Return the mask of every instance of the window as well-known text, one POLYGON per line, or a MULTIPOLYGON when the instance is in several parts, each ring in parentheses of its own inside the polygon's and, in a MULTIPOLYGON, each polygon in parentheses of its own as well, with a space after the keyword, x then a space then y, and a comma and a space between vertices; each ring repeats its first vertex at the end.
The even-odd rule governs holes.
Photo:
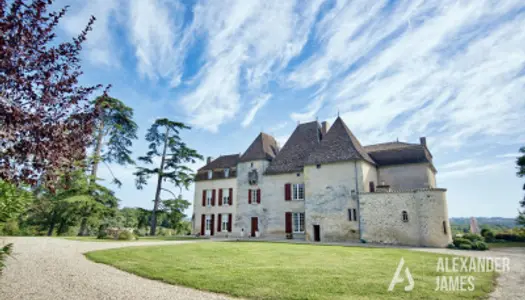
POLYGON ((292 199, 295 200, 304 200, 304 184, 293 184, 292 187, 292 199))
POLYGON ((221 229, 223 232, 227 232, 229 227, 228 228, 229 214, 222 214, 221 221, 221 229))
POLYGON ((369 184, 369 192, 375 192, 375 185, 373 181, 370 181, 369 184))
POLYGON ((228 168, 224 169, 224 174, 225 178, 228 178, 229 176, 230 170, 231 169, 228 168))
POLYGON ((250 203, 254 204, 257 203, 257 191, 256 189, 252 189, 250 190, 252 202, 250 203))
POLYGON ((447 225, 446 221, 443 221, 443 231, 446 236, 447 234, 447 225))
POLYGON ((252 163, 251 161, 250 167, 253 167, 254 165, 253 161, 252 163))
POLYGON ((211 206, 212 204, 212 190, 206 190, 206 204, 207 206, 211 206))
POLYGON ((222 201, 222 205, 229 205, 230 196, 229 191, 229 189, 223 189, 222 192, 222 197, 223 197, 222 201))
POLYGON ((208 179, 212 179, 213 175, 213 171, 211 170, 209 170, 208 173, 208 179))
POLYGON ((211 229, 212 224, 211 215, 207 215, 206 218, 205 229, 206 231, 210 231, 211 229))
POLYGON ((304 233, 304 223, 305 225, 304 213, 294 213, 292 214, 293 224, 293 232, 296 233, 304 233))
POLYGON ((353 209, 348 209, 348 220, 351 221, 357 221, 357 217, 356 210, 355 208, 353 209))
POLYGON ((408 222, 408 215, 406 211, 402 211, 402 218, 403 222, 408 222))
POLYGON ((321 164, 317 164, 316 167, 318 169, 322 168, 321 167, 321 164))

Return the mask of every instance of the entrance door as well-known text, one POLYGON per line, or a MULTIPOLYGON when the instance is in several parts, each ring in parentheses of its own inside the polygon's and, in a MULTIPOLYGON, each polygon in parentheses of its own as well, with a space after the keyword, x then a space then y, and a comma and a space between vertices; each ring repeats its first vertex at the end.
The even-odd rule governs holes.
POLYGON ((320 242, 320 225, 313 225, 314 229, 314 241, 319 242, 320 242))
POLYGON ((211 228, 212 224, 211 215, 206 215, 205 231, 205 235, 208 236, 212 235, 211 234, 211 228))
POLYGON ((251 236, 254 237, 256 236, 255 232, 258 231, 258 217, 252 217, 251 220, 251 236))

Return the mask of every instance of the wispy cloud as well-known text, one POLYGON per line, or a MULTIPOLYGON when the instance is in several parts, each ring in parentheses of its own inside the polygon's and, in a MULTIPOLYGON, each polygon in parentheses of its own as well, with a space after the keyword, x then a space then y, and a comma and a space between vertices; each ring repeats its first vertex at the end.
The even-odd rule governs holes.
POLYGON ((267 103, 271 96, 271 95, 266 94, 268 95, 263 95, 252 102, 252 107, 248 112, 246 116, 241 124, 244 128, 245 127, 249 126, 252 122, 258 110, 264 106, 267 103))
POLYGON ((491 171, 497 169, 502 168, 509 164, 506 160, 505 162, 501 162, 489 164, 485 164, 464 168, 460 168, 453 170, 441 172, 439 174, 439 179, 459 178, 472 175, 491 171))
POLYGON ((448 163, 440 166, 441 169, 450 169, 464 167, 470 166, 475 162, 471 159, 463 159, 465 160, 461 160, 453 162, 448 163))
POLYGON ((516 153, 506 153, 508 154, 504 154, 496 155, 497 158, 517 158, 521 156, 522 156, 522 154, 516 153))

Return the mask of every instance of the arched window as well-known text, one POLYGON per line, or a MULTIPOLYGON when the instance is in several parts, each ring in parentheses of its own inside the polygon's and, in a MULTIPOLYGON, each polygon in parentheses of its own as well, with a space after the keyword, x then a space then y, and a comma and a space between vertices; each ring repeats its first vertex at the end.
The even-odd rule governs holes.
POLYGON ((402 218, 403 222, 408 222, 408 213, 406 211, 402 211, 402 218))
POLYGON ((446 221, 443 221, 443 231, 446 236, 447 233, 447 225, 446 221))

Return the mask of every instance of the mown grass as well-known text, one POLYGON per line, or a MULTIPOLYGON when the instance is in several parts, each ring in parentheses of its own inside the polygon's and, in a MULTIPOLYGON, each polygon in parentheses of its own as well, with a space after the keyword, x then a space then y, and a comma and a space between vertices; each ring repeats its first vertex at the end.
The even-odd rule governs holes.
POLYGON ((173 246, 155 246, 124 248, 91 252, 86 254, 88 258, 96 262, 108 264, 137 275, 174 284, 246 298, 259 299, 448 299, 473 299, 485 297, 494 287, 495 273, 481 273, 469 274, 475 277, 475 290, 470 292, 436 292, 436 276, 451 275, 470 275, 466 273, 445 274, 437 272, 437 262, 440 255, 399 249, 328 246, 291 244, 235 242, 197 243, 173 246), (403 291, 407 281, 397 284, 393 292, 388 292, 388 287, 401 258, 403 258, 415 282, 415 288, 410 292, 403 291))

